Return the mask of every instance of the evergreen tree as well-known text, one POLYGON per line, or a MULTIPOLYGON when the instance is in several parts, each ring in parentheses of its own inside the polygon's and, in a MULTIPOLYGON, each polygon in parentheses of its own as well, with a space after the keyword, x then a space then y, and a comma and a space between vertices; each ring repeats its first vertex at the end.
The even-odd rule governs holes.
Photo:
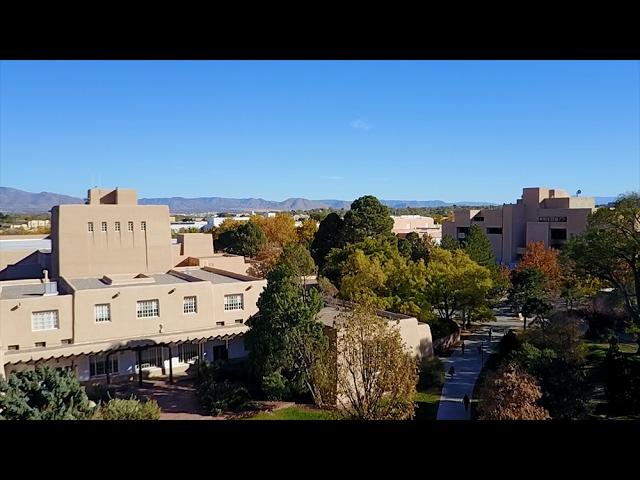
POLYGON ((344 223, 344 238, 347 243, 356 243, 361 241, 368 237, 378 237, 376 236, 388 237, 392 236, 393 220, 390 216, 389 209, 378 200, 375 196, 368 195, 356 199, 351 205, 351 209, 345 214, 344 223))
POLYGON ((344 221, 337 213, 332 212, 321 221, 310 247, 310 253, 319 269, 324 266, 326 257, 332 248, 340 248, 343 244, 343 239, 342 234, 344 225, 344 221))
POLYGON ((456 250, 460 248, 460 244, 453 236, 446 234, 444 235, 443 235, 441 240, 440 247, 446 250, 452 251, 456 250))
POLYGON ((497 268, 496 259, 488 236, 484 233, 480 227, 472 224, 463 244, 463 248, 470 258, 480 265, 491 270, 493 273, 497 268))

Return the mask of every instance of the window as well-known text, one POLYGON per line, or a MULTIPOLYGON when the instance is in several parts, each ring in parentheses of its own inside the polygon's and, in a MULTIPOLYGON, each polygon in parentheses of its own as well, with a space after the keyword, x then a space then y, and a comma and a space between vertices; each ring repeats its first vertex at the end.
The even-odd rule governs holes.
POLYGON ((552 229, 554 228, 550 229, 550 236, 552 240, 566 240, 567 238, 567 230, 565 229, 552 229))
POLYGON ((110 314, 110 304, 95 304, 95 323, 109 322, 111 321, 110 314))
POLYGON ((101 222, 101 231, 103 232, 107 232, 107 222, 101 222))
POLYGON ((128 223, 128 231, 132 232, 133 230, 133 223, 134 222, 130 221, 128 223))
POLYGON ((8 350, 19 350, 19 345, 8 345, 8 350))
POLYGON ((233 294, 231 295, 224 295, 224 311, 240 310, 244 309, 243 308, 243 294, 233 294))
POLYGON ((179 345, 178 346, 178 359, 180 363, 189 363, 193 362, 198 359, 198 344, 188 343, 184 343, 179 345))
POLYGON ((565 216, 540 216, 538 221, 541 222, 567 222, 567 217, 565 216))
POLYGON ((46 342, 36 342, 35 345, 35 347, 42 348, 46 347, 46 342))
POLYGON ((488 227, 486 233, 489 234, 502 234, 502 228, 500 227, 488 227))
POLYGON ((141 354, 142 368, 162 367, 163 363, 162 354, 162 347, 152 347, 142 351, 141 354))
POLYGON ((35 331, 59 329, 58 310, 51 310, 53 311, 48 311, 32 312, 32 330, 35 331))
POLYGON ((242 324, 244 323, 243 319, 236 319, 235 322, 237 324, 242 324))
POLYGON ((73 344, 73 340, 71 339, 62 339, 61 342, 61 344, 70 345, 68 344, 73 344))
POLYGON ((142 231, 146 231, 146 223, 147 222, 143 221, 141 223, 141 229, 142 231))
POLYGON ((156 299, 152 300, 145 300, 137 302, 137 318, 155 317, 159 317, 159 300, 156 299))
POLYGON ((118 355, 110 355, 108 364, 105 356, 90 356, 90 376, 93 377, 107 374, 107 369, 110 374, 118 373, 119 369, 118 360, 118 355))
POLYGON ((484 221, 484 217, 482 216, 477 216, 473 217, 473 220, 476 221, 480 222, 484 221))
POLYGON ((224 326, 224 321, 217 321, 216 324, 216 326, 224 326))
POLYGON ((115 222, 115 228, 114 228, 116 232, 120 232, 120 222, 115 222))
POLYGON ((185 296, 183 302, 183 311, 185 314, 192 313, 197 313, 197 303, 196 296, 185 296))
POLYGON ((92 232, 94 231, 94 227, 93 222, 88 222, 87 225, 87 230, 88 232, 92 232))
POLYGON ((228 351, 225 345, 220 345, 218 346, 214 346, 213 349, 213 359, 214 361, 221 360, 228 360, 228 351))

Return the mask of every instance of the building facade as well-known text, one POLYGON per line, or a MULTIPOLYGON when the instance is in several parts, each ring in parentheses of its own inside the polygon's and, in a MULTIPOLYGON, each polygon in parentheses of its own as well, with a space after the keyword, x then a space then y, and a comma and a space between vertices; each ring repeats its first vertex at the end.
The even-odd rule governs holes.
POLYGON ((435 223, 432 217, 417 215, 402 215, 398 216, 391 216, 394 222, 392 232, 403 239, 408 233, 415 232, 421 237, 428 235, 436 244, 440 244, 442 233, 442 225, 435 223))
POLYGON ((585 229, 588 215, 595 210, 595 202, 593 197, 583 197, 571 196, 563 190, 538 187, 534 188, 523 188, 522 197, 514 204, 506 204, 497 208, 473 209, 460 209, 455 211, 453 218, 443 222, 443 235, 449 235, 459 240, 463 241, 471 225, 477 225, 486 233, 490 240, 498 263, 512 266, 520 260, 529 242, 543 242, 546 247, 560 248, 571 236, 582 233, 585 229))
POLYGON ((136 191, 127 189, 104 190, 91 188, 86 205, 60 205, 52 209, 51 250, 34 252, 14 250, 5 256, 4 281, 0 281, 0 376, 42 364, 73 370, 81 381, 95 381, 171 374, 187 369, 197 358, 207 361, 245 357, 243 335, 248 329, 244 322, 257 312, 257 300, 267 281, 246 275, 247 265, 242 257, 214 253, 211 234, 183 234, 172 244, 168 207, 160 205, 138 205, 136 191), (31 278, 11 278, 11 272, 42 272, 31 278))

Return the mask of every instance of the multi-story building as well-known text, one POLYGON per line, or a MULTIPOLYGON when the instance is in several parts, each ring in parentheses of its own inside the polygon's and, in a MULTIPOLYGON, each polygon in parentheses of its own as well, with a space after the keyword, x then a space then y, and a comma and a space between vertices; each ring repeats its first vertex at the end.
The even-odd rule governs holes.
POLYGON ((435 223, 432 217, 417 215, 402 215, 398 216, 391 216, 394 222, 392 232, 403 239, 408 233, 415 232, 421 237, 425 235, 425 234, 432 238, 436 244, 440 243, 442 235, 442 225, 435 223))
POLYGON ((143 375, 164 375, 185 369, 197 358, 208 360, 241 358, 245 355, 243 335, 248 329, 244 322, 257 312, 257 300, 267 281, 246 275, 247 265, 242 257, 214 253, 211 234, 183 234, 172 244, 168 207, 161 205, 138 205, 136 191, 127 189, 106 190, 94 188, 89 191, 87 205, 59 205, 52 209, 51 253, 38 249, 35 262, 33 250, 12 250, 0 272, 42 272, 41 278, 22 278, 0 281, 0 375, 44 364, 72 369, 82 382, 119 377, 142 379, 143 375), (20 269, 22 263, 29 268, 20 269))
POLYGON ((595 210, 595 202, 593 197, 570 196, 565 190, 538 187, 534 188, 523 188, 522 197, 514 204, 506 204, 497 208, 455 210, 453 219, 443 222, 443 235, 449 235, 461 241, 465 238, 471 225, 478 225, 489 237, 497 260, 500 264, 513 266, 522 256, 528 243, 542 241, 546 247, 560 248, 572 235, 581 234, 585 228, 588 215, 595 210))

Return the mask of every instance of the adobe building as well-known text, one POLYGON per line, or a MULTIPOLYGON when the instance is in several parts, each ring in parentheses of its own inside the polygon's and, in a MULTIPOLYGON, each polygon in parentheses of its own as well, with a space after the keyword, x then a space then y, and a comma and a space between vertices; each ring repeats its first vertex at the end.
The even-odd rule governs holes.
POLYGON ((417 215, 401 215, 399 216, 391 216, 394 222, 392 232, 397 236, 401 238, 405 238, 407 234, 413 232, 417 233, 422 238, 425 234, 432 238, 436 244, 440 244, 442 233, 442 225, 435 223, 432 217, 417 215))
POLYGON ((595 202, 593 197, 583 197, 571 196, 562 189, 534 188, 523 188, 522 197, 514 204, 505 204, 501 207, 480 209, 460 209, 455 211, 453 218, 443 223, 443 235, 449 235, 462 242, 471 225, 477 225, 489 236, 498 264, 514 266, 521 258, 528 243, 542 241, 546 247, 560 248, 571 236, 582 233, 585 229, 588 215, 595 210, 595 202))
POLYGON ((28 242, 3 254, 0 270, 0 351, 0 376, 42 364, 73 370, 81 381, 111 380, 116 377, 142 380, 142 376, 169 375, 185 369, 197 359, 208 361, 245 357, 243 335, 248 329, 244 322, 257 312, 257 300, 267 281, 246 275, 248 265, 241 256, 214 253, 211 234, 182 234, 172 242, 168 206, 138 205, 135 190, 117 188, 109 190, 95 188, 89 190, 87 203, 83 205, 59 205, 52 209, 50 249, 30 248, 28 242), (25 278, 25 272, 41 274, 25 278))

